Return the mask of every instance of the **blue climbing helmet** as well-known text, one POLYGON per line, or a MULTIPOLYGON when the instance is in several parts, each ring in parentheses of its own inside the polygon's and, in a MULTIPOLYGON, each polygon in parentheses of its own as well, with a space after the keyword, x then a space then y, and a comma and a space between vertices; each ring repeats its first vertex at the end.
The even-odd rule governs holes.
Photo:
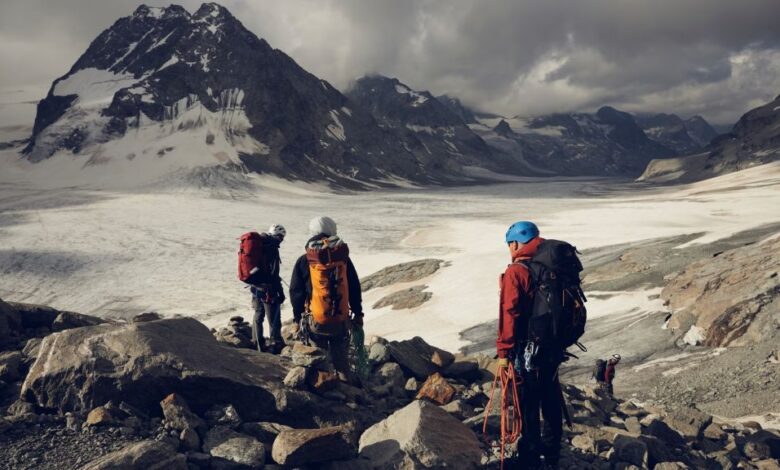
POLYGON ((517 242, 524 244, 539 236, 539 229, 535 224, 529 221, 519 221, 510 226, 506 233, 506 243, 517 242))

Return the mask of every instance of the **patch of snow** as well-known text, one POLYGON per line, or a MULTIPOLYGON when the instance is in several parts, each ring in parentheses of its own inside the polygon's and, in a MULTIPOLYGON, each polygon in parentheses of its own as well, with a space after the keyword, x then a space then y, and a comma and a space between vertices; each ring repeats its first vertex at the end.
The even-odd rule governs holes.
POLYGON ((165 44, 170 36, 172 35, 174 31, 169 32, 166 36, 152 44, 146 51, 147 53, 165 44))
POLYGON ((351 117, 352 115, 352 110, 346 107, 342 107, 341 110, 346 115, 351 117))
POLYGON ((55 84, 53 92, 55 96, 79 95, 74 104, 82 107, 108 105, 116 92, 133 84, 138 81, 132 74, 123 73, 118 74, 105 70, 93 68, 87 68, 78 71, 55 84))
POLYGON ((432 135, 436 135, 436 130, 429 126, 424 126, 409 124, 407 124, 406 127, 414 132, 419 133, 426 133, 432 135))
POLYGON ((344 128, 338 117, 338 111, 334 110, 330 110, 330 116, 333 123, 327 126, 327 132, 331 138, 342 141, 346 141, 346 136, 344 128))
POLYGON ((208 65, 210 61, 209 54, 207 53, 200 56, 200 63, 204 72, 209 72, 209 68, 208 65))
POLYGON ((175 54, 173 55, 172 55, 170 59, 163 64, 157 71, 163 70, 164 69, 179 62, 179 57, 175 54))
POLYGON ((682 339, 684 343, 690 345, 695 346, 703 343, 706 338, 704 329, 693 324, 683 337, 682 339))
POLYGON ((412 104, 413 107, 419 106, 426 102, 429 99, 422 94, 411 89, 401 84, 396 84, 395 87, 396 92, 400 94, 405 94, 410 96, 415 99, 412 104))

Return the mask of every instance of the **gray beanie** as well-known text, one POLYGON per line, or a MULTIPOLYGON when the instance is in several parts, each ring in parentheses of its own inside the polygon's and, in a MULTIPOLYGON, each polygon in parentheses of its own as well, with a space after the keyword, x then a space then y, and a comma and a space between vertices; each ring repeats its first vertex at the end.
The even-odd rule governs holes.
POLYGON ((335 221, 329 217, 325 216, 323 217, 314 217, 309 223, 309 232, 310 236, 314 236, 322 233, 329 236, 333 236, 337 235, 337 225, 335 221))

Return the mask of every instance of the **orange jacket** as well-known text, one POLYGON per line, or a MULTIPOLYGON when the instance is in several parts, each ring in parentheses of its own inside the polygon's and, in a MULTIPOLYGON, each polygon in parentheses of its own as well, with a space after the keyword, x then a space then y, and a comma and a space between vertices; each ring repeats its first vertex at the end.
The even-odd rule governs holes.
POLYGON ((519 261, 531 259, 535 254, 539 245, 544 239, 537 237, 521 248, 513 257, 513 263, 508 266, 500 278, 500 304, 497 347, 497 353, 500 358, 505 358, 514 351, 516 340, 516 327, 521 314, 527 314, 531 307, 532 295, 530 284, 530 274, 528 268, 519 261))

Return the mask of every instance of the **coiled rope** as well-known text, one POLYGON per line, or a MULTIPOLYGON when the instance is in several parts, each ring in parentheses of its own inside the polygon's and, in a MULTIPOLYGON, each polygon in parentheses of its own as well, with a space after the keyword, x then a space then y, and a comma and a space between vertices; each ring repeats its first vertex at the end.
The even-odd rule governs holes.
MULTIPOLYGON (((493 406, 495 392, 498 385, 500 385, 500 450, 501 468, 503 469, 506 447, 518 440, 522 430, 522 417, 518 392, 518 381, 513 364, 510 362, 508 366, 504 368, 499 367, 493 382, 488 403, 485 409, 485 415, 483 423, 483 438, 490 444, 487 434, 488 422, 493 406)), ((520 383, 522 383, 522 379, 518 379, 520 383)))

